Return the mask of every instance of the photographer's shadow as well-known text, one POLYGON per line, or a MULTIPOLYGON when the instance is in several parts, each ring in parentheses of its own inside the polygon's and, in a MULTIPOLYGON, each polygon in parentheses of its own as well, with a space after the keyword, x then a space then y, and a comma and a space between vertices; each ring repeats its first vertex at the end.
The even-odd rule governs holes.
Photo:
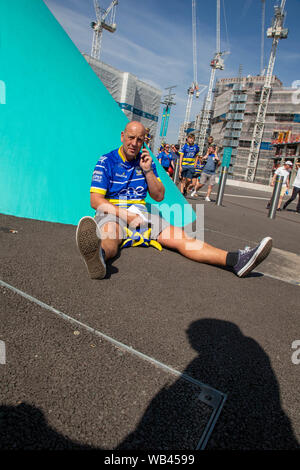
MULTIPOLYGON (((233 323, 214 319, 202 319, 191 324, 187 332, 191 344, 198 353, 198 357, 189 364, 184 373, 228 395, 225 405, 221 413, 206 449, 265 450, 288 449, 299 449, 299 445, 294 435, 290 421, 281 407, 279 386, 268 357, 256 341, 243 335, 240 329, 233 323)), ((179 379, 169 387, 163 388, 151 402, 135 431, 128 436, 117 449, 182 449, 191 448, 186 436, 195 434, 200 437, 201 431, 191 400, 183 398, 182 389, 183 380, 179 379), (183 413, 186 418, 182 420, 181 410, 191 407, 183 413), (176 422, 181 418, 180 427, 176 422)))

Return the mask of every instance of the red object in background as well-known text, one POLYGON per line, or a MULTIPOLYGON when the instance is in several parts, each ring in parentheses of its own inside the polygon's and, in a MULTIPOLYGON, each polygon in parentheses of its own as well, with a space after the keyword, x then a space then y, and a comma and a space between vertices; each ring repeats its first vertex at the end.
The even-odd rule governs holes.
POLYGON ((167 171, 170 176, 172 177, 174 172, 172 167, 170 166, 167 171))

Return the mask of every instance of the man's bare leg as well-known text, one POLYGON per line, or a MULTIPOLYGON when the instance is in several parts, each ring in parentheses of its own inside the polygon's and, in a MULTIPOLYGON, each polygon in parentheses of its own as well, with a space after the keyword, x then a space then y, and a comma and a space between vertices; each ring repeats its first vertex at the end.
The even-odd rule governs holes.
POLYGON ((210 195, 212 191, 213 186, 211 185, 209 185, 207 191, 206 198, 210 199, 210 195))
POLYGON ((230 268, 238 277, 245 277, 269 255, 272 247, 272 239, 266 236, 257 246, 252 249, 239 250, 236 252, 228 252, 214 247, 199 240, 189 237, 181 228, 177 227, 169 226, 161 232, 157 240, 164 247, 176 250, 184 256, 194 261, 208 264, 221 266, 230 268))
POLYGON ((206 243, 188 236, 184 231, 184 230, 178 227, 170 226, 162 231, 157 240, 164 247, 176 250, 185 257, 195 261, 215 265, 226 266, 226 260, 228 252, 214 247, 206 243))
POLYGON ((184 178, 182 178, 181 181, 180 186, 180 190, 182 194, 184 192, 184 188, 186 183, 186 179, 184 178))
POLYGON ((283 196, 280 196, 278 203, 277 209, 280 209, 281 207, 282 202, 283 198, 283 196))
POLYGON ((119 247, 122 241, 122 230, 120 226, 115 222, 108 222, 100 228, 101 241, 101 246, 105 253, 105 260, 111 259, 117 255, 119 247))

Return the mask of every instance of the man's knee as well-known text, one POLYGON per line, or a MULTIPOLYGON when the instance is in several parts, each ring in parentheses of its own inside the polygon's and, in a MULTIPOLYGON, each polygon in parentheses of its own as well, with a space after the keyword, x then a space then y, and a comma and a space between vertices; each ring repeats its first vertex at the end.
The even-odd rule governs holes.
POLYGON ((117 242, 117 247, 122 237, 123 234, 121 226, 115 222, 107 222, 107 223, 103 225, 100 229, 100 234, 101 240, 107 240, 105 239, 114 240, 117 242))
POLYGON ((160 234, 158 238, 158 241, 163 244, 166 243, 170 243, 175 245, 182 240, 186 240, 188 237, 187 235, 182 228, 170 225, 164 229, 160 234))

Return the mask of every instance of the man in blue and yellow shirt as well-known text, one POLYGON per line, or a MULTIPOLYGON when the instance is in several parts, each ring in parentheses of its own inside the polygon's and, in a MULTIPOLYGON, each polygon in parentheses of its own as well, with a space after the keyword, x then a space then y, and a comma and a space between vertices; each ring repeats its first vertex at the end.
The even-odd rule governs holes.
POLYGON ((90 192, 90 199, 91 205, 96 211, 95 217, 83 217, 79 222, 76 232, 76 242, 91 278, 100 279, 105 277, 107 260, 115 257, 123 240, 127 238, 129 229, 131 233, 141 231, 146 227, 148 234, 151 228, 151 241, 170 249, 175 250, 184 256, 198 262, 222 266, 230 266, 235 274, 240 277, 244 277, 269 254, 272 244, 271 238, 267 237, 254 249, 229 253, 187 235, 182 228, 172 226, 160 216, 156 208, 149 213, 144 205, 147 192, 156 202, 163 201, 165 189, 157 174, 156 168, 148 150, 143 147, 146 132, 144 126, 139 122, 134 121, 127 124, 121 135, 122 146, 104 155, 98 160, 93 174, 90 192))
POLYGON ((187 135, 187 142, 182 148, 179 152, 180 153, 179 170, 179 177, 181 177, 181 191, 184 196, 187 194, 187 190, 194 176, 196 161, 199 151, 199 147, 195 143, 195 135, 191 133, 187 135))

